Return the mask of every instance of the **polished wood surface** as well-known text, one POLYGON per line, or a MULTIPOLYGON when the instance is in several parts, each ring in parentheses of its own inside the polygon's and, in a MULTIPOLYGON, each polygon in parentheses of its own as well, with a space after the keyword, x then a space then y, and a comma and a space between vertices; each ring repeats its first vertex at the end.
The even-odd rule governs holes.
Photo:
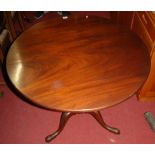
POLYGON ((119 27, 99 17, 70 16, 70 19, 63 20, 61 17, 36 24, 19 36, 12 45, 8 53, 6 61, 6 67, 9 78, 15 87, 26 97, 36 104, 53 110, 76 112, 82 112, 98 110, 104 108, 115 105, 123 101, 135 93, 143 84, 148 76, 150 65, 150 60, 148 52, 145 46, 138 37, 127 30, 119 27))

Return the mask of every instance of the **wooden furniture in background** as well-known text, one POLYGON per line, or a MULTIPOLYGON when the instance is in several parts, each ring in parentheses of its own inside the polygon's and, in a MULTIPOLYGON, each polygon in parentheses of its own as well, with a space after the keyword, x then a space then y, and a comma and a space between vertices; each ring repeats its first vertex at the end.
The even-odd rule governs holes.
POLYGON ((26 98, 35 104, 52 110, 56 110, 62 112, 60 124, 57 130, 52 134, 46 137, 46 142, 49 142, 57 136, 63 129, 68 119, 73 115, 77 113, 87 113, 91 115, 106 129, 116 134, 119 134, 119 130, 108 125, 104 122, 100 113, 99 110, 118 104, 133 95, 142 85, 145 81, 149 73, 150 64, 150 60, 148 52, 143 43, 139 38, 128 30, 120 27, 100 17, 71 16, 64 21, 61 17, 39 23, 33 26, 22 34, 19 38, 15 40, 10 49, 7 56, 6 67, 7 73, 10 80, 14 87, 26 98))
POLYGON ((23 22, 22 12, 18 11, 5 11, 6 19, 6 24, 8 25, 6 25, 10 32, 13 40, 15 40, 16 39, 18 35, 16 30, 15 27, 15 22, 18 21, 18 24, 21 32, 23 32, 25 30, 23 22))
POLYGON ((19 27, 22 33, 24 31, 24 27, 22 17, 22 12, 16 11, 2 11, 4 12, 0 12, 2 18, 0 19, 3 20, 1 23, 3 26, 1 27, 0 36, 0 60, 2 64, 3 61, 4 53, 7 51, 11 43, 16 39, 18 35, 15 27, 15 24, 18 20, 19 27))
POLYGON ((144 101, 155 101, 155 14, 154 14, 151 12, 135 12, 133 18, 133 23, 131 26, 131 30, 137 34, 143 41, 147 47, 148 48, 151 60, 151 68, 149 76, 143 87, 140 89, 137 95, 139 100, 144 101))
POLYGON ((121 26, 122 26, 126 27, 130 29, 133 19, 133 16, 134 12, 130 11, 111 11, 111 18, 113 22, 120 25, 121 26))
MULTIPOLYGON (((24 27, 22 19, 21 12, 15 11, 4 11, 2 13, 2 11, 0 12, 1 16, 1 21, 0 21, 2 25, 1 27, 0 36, 0 68, 3 62, 3 59, 5 54, 8 50, 11 44, 17 37, 17 33, 15 27, 15 22, 18 20, 19 25, 21 29, 21 32, 24 31, 24 27)), ((5 83, 4 82, 0 82, 0 85, 5 85, 5 83)), ((2 95, 2 92, 1 93, 2 95)))
POLYGON ((149 76, 146 82, 145 83, 138 92, 137 95, 138 99, 141 101, 155 101, 155 14, 152 13, 154 12, 148 12, 144 11, 138 12, 123 12, 119 11, 121 12, 111 12, 113 22, 114 22, 129 29, 139 36, 146 46, 150 55, 151 61, 151 67, 149 76))
POLYGON ((8 49, 12 41, 12 37, 10 32, 6 25, 7 25, 6 15, 5 12, 0 12, 1 23, 0 28, 0 62, 2 65, 4 54, 8 49))

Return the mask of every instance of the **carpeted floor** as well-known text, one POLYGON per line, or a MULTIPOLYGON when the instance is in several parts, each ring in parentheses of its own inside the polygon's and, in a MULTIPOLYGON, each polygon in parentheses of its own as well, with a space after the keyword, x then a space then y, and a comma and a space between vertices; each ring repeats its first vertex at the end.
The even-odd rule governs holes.
MULTIPOLYGON (((109 144, 113 143, 115 144, 138 143, 143 144, 155 143, 155 132, 153 132, 146 121, 144 117, 144 112, 151 111, 155 116, 155 103, 141 103, 137 101, 136 96, 134 96, 126 101, 116 106, 102 110, 101 112, 104 119, 107 124, 111 125, 120 129, 122 134, 116 135, 107 131, 100 126, 90 115, 86 114, 79 114, 72 117, 68 122, 61 134, 55 139, 50 143, 63 144, 80 144, 78 143, 87 144, 109 144)), ((0 98, 0 143, 17 143, 15 144, 24 143, 34 144, 41 143, 45 143, 44 137, 56 130, 59 122, 60 114, 61 113, 50 111, 36 107, 25 102, 14 94, 7 86, 0 86, 0 90, 4 92, 4 96, 0 98)), ((2 75, 0 72, 0 81, 4 81, 2 75)), ((31 24, 27 25, 28 28, 31 24)))

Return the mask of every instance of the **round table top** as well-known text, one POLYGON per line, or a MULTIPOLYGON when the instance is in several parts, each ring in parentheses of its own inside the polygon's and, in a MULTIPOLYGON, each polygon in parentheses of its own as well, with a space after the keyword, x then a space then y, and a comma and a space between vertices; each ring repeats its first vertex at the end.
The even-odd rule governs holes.
POLYGON ((150 59, 147 49, 138 37, 126 29, 118 26, 100 17, 71 16, 65 20, 60 17, 42 22, 36 24, 27 30, 16 39, 9 50, 6 61, 6 69, 10 80, 17 90, 34 103, 40 106, 54 110, 62 111, 83 112, 98 110, 120 103, 135 93, 144 83, 149 73, 150 65, 150 59))

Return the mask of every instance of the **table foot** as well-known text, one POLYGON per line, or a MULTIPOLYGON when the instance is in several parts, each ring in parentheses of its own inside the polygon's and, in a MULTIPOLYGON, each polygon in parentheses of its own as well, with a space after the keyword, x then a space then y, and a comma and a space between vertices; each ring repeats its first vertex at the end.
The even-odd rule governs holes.
POLYGON ((120 134, 120 130, 116 128, 110 126, 105 123, 100 112, 99 111, 95 111, 93 112, 89 112, 89 114, 90 114, 96 119, 99 124, 107 130, 115 134, 120 134))
POLYGON ((64 128, 64 127, 68 120, 74 113, 70 112, 62 112, 62 114, 60 120, 59 126, 57 130, 53 133, 47 136, 45 139, 46 142, 49 142, 56 138, 64 128))
MULTIPOLYGON (((53 133, 47 136, 45 139, 46 142, 50 142, 58 136, 64 128, 68 120, 72 115, 76 114, 77 113, 69 112, 62 112, 59 125, 58 129, 53 133)), ((92 112, 87 112, 90 114, 96 119, 99 124, 107 130, 115 134, 120 134, 120 130, 116 128, 110 126, 105 123, 100 112, 99 111, 96 111, 92 112)))

